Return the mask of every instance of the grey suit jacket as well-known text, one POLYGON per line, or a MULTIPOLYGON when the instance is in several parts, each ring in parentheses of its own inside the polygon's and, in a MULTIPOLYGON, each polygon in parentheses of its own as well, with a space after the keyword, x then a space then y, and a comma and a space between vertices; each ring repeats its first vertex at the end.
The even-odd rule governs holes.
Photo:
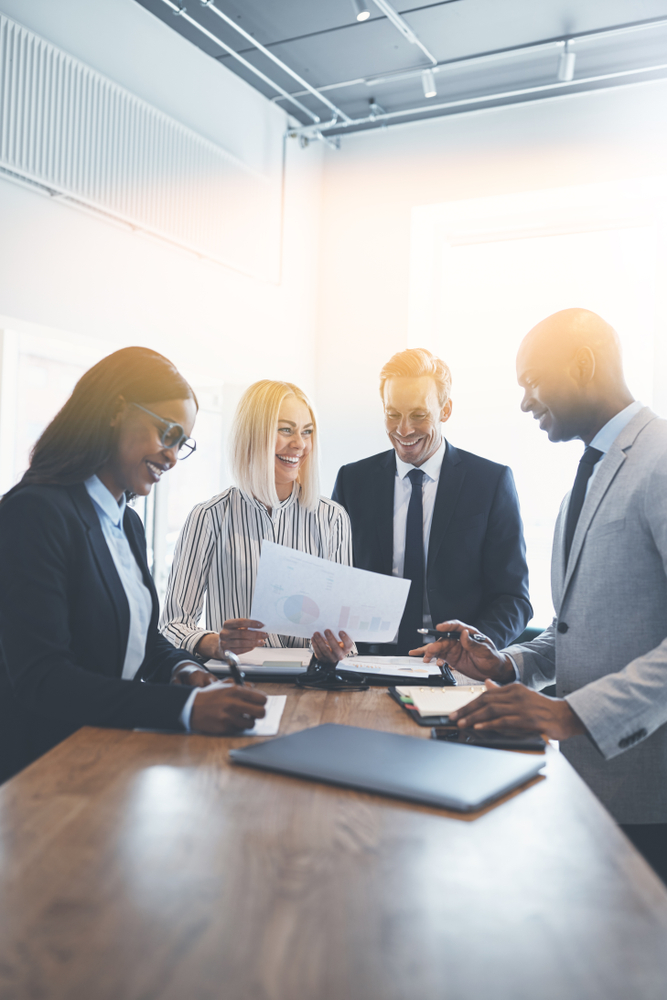
POLYGON ((524 683, 537 689, 556 682, 558 696, 565 697, 590 733, 563 742, 562 751, 619 823, 667 823, 667 558, 667 423, 645 407, 631 420, 602 459, 583 506, 568 561, 564 565, 564 535, 568 497, 563 501, 556 524, 552 557, 552 591, 556 617, 550 627, 532 643, 509 647, 524 683))

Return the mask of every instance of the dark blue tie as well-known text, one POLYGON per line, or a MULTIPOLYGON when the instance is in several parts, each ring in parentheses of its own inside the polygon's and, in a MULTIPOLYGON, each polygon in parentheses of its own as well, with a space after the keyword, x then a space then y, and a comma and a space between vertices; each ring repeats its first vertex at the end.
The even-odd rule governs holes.
POLYGON ((407 475, 411 482, 412 490, 407 515, 403 577, 412 580, 405 609, 399 630, 397 649, 398 655, 404 655, 422 643, 416 631, 423 623, 424 583, 425 570, 424 562, 423 514, 422 489, 424 474, 420 469, 411 469, 407 475))
POLYGON ((569 502, 566 520, 565 541, 565 565, 567 566, 568 559, 577 524, 585 498, 587 485, 596 464, 602 456, 603 452, 589 446, 585 450, 580 460, 569 502))

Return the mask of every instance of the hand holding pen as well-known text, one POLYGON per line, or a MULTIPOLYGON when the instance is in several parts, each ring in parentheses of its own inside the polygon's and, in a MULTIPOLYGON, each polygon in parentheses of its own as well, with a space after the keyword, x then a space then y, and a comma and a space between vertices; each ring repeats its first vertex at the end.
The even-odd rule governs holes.
POLYGON ((438 639, 410 652, 410 655, 423 655, 425 664, 435 658, 438 664, 446 662, 453 668, 473 679, 483 681, 490 679, 500 683, 507 683, 515 679, 514 665, 508 655, 498 651, 492 641, 472 627, 458 620, 453 620, 439 624, 435 630, 421 630, 423 634, 438 636, 438 639))

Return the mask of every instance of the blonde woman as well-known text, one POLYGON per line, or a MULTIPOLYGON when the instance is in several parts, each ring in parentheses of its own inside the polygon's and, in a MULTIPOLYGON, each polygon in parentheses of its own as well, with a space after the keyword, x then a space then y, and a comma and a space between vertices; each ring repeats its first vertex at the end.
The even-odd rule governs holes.
MULTIPOLYGON (((319 495, 316 419, 310 401, 293 383, 263 380, 246 389, 237 409, 231 432, 232 471, 237 484, 194 508, 187 519, 176 547, 161 624, 162 634, 180 649, 216 660, 226 648, 240 654, 260 645, 307 647, 309 640, 261 632, 262 623, 249 619, 262 542, 268 540, 342 564, 353 565, 349 516, 340 505, 319 495), (206 629, 198 624, 206 602, 206 629)), ((338 638, 328 631, 313 636, 312 645, 319 660, 337 661, 352 649, 353 643, 343 631, 338 638)))

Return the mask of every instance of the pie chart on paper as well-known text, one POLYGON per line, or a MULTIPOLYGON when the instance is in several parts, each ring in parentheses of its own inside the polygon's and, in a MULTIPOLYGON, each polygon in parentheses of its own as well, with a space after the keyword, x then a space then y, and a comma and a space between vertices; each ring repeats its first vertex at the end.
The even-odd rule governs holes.
POLYGON ((285 599, 283 610, 284 616, 290 621, 296 624, 304 625, 308 625, 317 620, 320 614, 320 610, 318 606, 312 599, 305 595, 293 595, 285 599))

